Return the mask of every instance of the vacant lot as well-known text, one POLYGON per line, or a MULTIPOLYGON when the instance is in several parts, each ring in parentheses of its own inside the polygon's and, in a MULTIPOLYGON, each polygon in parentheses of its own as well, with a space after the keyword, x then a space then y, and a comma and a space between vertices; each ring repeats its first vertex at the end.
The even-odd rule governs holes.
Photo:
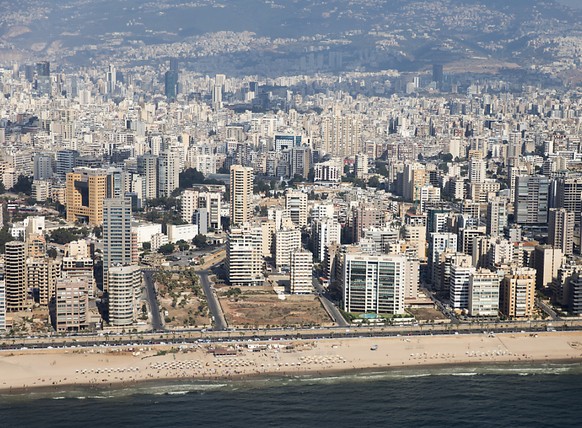
POLYGON ((421 321, 437 321, 449 319, 446 316, 436 309, 432 308, 410 308, 406 311, 410 313, 418 320, 421 321))
POLYGON ((199 278, 192 269, 181 271, 168 271, 160 270, 155 275, 156 286, 159 303, 166 326, 170 328, 183 327, 201 327, 210 325, 209 312, 206 299, 203 291, 199 283, 199 278))
POLYGON ((330 320, 317 297, 313 295, 284 295, 285 299, 281 300, 272 287, 241 287, 235 288, 224 286, 216 289, 227 321, 230 327, 262 327, 309 326, 332 325, 330 320))

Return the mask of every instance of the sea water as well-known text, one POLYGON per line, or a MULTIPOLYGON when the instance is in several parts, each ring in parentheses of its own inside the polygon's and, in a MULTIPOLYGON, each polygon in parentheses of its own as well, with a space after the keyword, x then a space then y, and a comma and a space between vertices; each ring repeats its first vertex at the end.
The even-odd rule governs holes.
POLYGON ((156 382, 115 389, 77 387, 0 395, 0 427, 179 427, 183 426, 228 427, 456 427, 572 427, 582 425, 582 364, 546 364, 541 365, 510 365, 446 368, 422 368, 314 376, 274 377, 229 381, 156 382))

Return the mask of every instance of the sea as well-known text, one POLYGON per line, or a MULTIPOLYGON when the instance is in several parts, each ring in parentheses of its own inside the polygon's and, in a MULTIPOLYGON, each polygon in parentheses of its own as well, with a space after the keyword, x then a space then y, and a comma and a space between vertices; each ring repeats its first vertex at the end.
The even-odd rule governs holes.
POLYGON ((109 390, 78 387, 52 391, 40 391, 0 395, 0 427, 86 427, 90 426, 117 427, 441 427, 565 427, 582 426, 582 364, 573 364, 509 365, 469 367, 422 368, 341 374, 325 376, 273 377, 231 381, 163 382, 109 390))

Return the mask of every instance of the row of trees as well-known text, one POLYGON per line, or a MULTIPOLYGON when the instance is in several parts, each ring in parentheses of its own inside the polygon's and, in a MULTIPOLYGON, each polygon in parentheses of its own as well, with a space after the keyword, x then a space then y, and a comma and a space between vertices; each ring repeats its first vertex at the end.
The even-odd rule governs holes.
MULTIPOLYGON (((170 243, 163 245, 158 248, 158 252, 165 255, 169 255, 177 250, 182 251, 186 251, 190 249, 190 244, 184 240, 180 240, 175 243, 170 243)), ((196 248, 203 248, 207 246, 207 240, 205 235, 199 234, 193 238, 192 243, 196 248)))
MULTIPOLYGON (((21 193, 30 196, 32 193, 32 178, 24 175, 19 175, 17 180, 13 187, 9 189, 11 193, 15 193, 17 194, 21 193)), ((0 179, 0 194, 6 193, 6 189, 4 184, 0 179)))

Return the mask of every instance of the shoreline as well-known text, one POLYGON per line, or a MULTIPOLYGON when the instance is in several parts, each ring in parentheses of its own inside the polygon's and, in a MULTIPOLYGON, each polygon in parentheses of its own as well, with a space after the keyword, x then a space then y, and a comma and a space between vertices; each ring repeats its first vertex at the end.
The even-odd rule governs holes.
MULTIPOLYGON (((521 368, 528 370, 546 368, 553 365, 557 368, 566 367, 582 367, 582 360, 559 360, 527 361, 514 362, 506 361, 499 362, 463 363, 453 365, 445 363, 432 365, 370 368, 342 370, 330 370, 323 372, 252 374, 226 378, 164 378, 140 380, 129 383, 115 383, 111 386, 104 384, 80 383, 55 386, 50 385, 8 389, 0 389, 0 398, 5 397, 27 395, 26 399, 31 398, 30 394, 40 395, 38 398, 49 398, 48 393, 61 393, 65 396, 49 397, 53 399, 79 399, 108 398, 100 395, 84 397, 66 396, 69 393, 79 390, 98 394, 108 391, 114 394, 127 389, 132 390, 131 396, 143 390, 146 395, 154 388, 182 388, 193 385, 223 386, 223 382, 246 383, 254 383, 281 380, 320 380, 325 377, 334 378, 340 377, 353 379, 362 378, 372 375, 387 375, 404 371, 403 377, 421 377, 434 375, 432 374, 414 374, 421 369, 428 371, 437 371, 449 368, 456 368, 466 370, 481 368, 487 369, 498 368, 501 373, 507 368, 521 368)), ((166 391, 159 394, 170 395, 177 392, 166 391)), ((446 375, 455 376, 454 372, 443 374, 446 375)), ((195 391, 179 391, 183 393, 189 393, 195 391)), ((473 372, 476 376, 483 373, 473 372)))
POLYGON ((143 347, 53 349, 0 352, 0 394, 13 395, 80 389, 98 391, 146 388, 150 385, 176 385, 192 382, 215 384, 219 382, 265 380, 272 378, 311 378, 326 376, 346 376, 378 372, 390 372, 399 370, 438 369, 478 367, 559 364, 582 364, 582 332, 552 332, 539 334, 517 333, 505 333, 493 335, 418 336, 408 337, 301 340, 221 344, 221 348, 229 346, 236 355, 216 356, 209 352, 208 345, 185 346, 178 348, 169 346, 143 347))

